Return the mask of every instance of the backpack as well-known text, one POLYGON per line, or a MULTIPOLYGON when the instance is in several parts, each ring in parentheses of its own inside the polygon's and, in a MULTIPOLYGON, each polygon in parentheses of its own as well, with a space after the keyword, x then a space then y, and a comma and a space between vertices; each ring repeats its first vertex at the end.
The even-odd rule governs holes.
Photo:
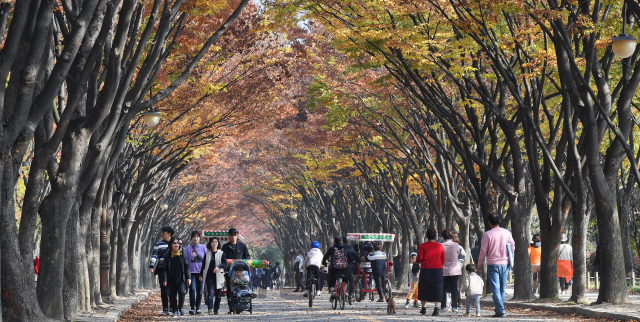
POLYGON ((279 266, 275 266, 277 267, 274 267, 274 274, 280 274, 281 272, 281 270, 279 266))
POLYGON ((333 253, 332 260, 332 266, 336 269, 343 269, 347 268, 347 260, 346 255, 343 248, 335 248, 334 255, 333 253))

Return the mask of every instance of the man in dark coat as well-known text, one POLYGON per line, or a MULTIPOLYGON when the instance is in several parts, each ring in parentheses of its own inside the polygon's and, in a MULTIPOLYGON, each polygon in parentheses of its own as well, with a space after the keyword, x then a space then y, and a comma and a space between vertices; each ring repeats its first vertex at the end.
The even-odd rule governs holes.
MULTIPOLYGON (((239 241, 238 240, 238 230, 233 227, 229 229, 228 234, 230 241, 224 244, 221 250, 226 256, 227 260, 232 259, 250 259, 249 251, 245 244, 239 241)), ((230 302, 231 293, 230 291, 230 282, 228 274, 225 274, 225 280, 227 293, 228 303, 230 302)), ((231 313, 231 311, 228 312, 231 313)))

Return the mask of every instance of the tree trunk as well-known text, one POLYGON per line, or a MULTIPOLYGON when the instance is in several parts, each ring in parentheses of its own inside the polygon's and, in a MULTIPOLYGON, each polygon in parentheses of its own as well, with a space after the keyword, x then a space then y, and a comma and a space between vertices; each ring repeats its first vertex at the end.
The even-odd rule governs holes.
POLYGON ((531 216, 526 205, 526 195, 521 193, 509 209, 512 221, 512 233, 515 244, 513 276, 514 280, 519 282, 514 283, 514 295, 513 299, 529 299, 533 297, 532 288, 532 276, 528 258, 528 248, 531 225, 531 216))
MULTIPOLYGON (((80 247, 85 248, 78 244, 78 221, 79 213, 77 204, 73 204, 67 226, 66 241, 63 247, 66 247, 64 259, 64 274, 62 298, 64 311, 65 321, 71 321, 76 314, 78 306, 78 285, 80 282, 80 276, 78 276, 80 269, 78 266, 78 248, 80 247)), ((82 269, 86 269, 86 267, 82 267, 82 269)))
MULTIPOLYGON (((577 303, 586 303, 586 287, 587 270, 586 263, 586 247, 588 239, 588 229, 590 216, 589 215, 590 211, 587 210, 587 200, 588 196, 585 190, 576 192, 578 204, 573 207, 573 223, 574 225, 572 241, 573 251, 573 269, 574 267, 572 293, 570 300, 577 303)), ((584 187, 581 183, 579 186, 584 187)))

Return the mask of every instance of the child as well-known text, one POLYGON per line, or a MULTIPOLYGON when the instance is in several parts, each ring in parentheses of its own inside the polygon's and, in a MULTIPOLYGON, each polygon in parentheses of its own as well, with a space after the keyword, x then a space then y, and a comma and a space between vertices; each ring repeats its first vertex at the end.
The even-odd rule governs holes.
POLYGON ((243 270, 241 266, 235 266, 234 269, 235 276, 233 280, 233 283, 238 284, 248 283, 249 282, 249 278, 248 273, 247 273, 243 270))
POLYGON ((413 252, 410 255, 410 265, 408 275, 408 280, 410 288, 410 291, 407 297, 405 308, 409 308, 411 297, 414 301, 414 307, 418 308, 420 305, 418 301, 418 289, 419 273, 419 269, 414 271, 413 266, 416 265, 416 261, 417 253, 413 252))
POLYGON ((466 296, 466 313, 463 314, 463 316, 470 316, 470 309, 471 301, 473 301, 475 306, 476 312, 476 316, 480 317, 480 297, 483 293, 484 283, 482 279, 476 272, 476 266, 472 264, 466 265, 466 270, 468 274, 464 284, 460 290, 460 292, 465 292, 466 296))

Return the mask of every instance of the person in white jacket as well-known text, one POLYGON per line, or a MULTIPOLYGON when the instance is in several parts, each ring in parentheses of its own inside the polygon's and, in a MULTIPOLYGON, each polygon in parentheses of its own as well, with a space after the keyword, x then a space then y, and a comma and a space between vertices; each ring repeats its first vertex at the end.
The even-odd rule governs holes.
POLYGON ((476 312, 476 316, 480 317, 480 296, 482 295, 484 287, 484 283, 482 279, 476 272, 476 266, 472 264, 466 265, 467 276, 464 284, 460 290, 460 292, 464 292, 466 296, 466 311, 462 316, 470 316, 470 309, 471 301, 475 302, 474 303, 476 312))
MULTIPOLYGON (((312 241, 311 248, 307 254, 306 258, 304 260, 302 267, 306 268, 307 274, 307 286, 311 277, 315 277, 316 281, 316 295, 320 295, 322 293, 320 292, 319 277, 320 269, 323 257, 323 253, 320 249, 320 244, 316 241, 312 241)), ((307 290, 303 296, 308 296, 307 290)))

